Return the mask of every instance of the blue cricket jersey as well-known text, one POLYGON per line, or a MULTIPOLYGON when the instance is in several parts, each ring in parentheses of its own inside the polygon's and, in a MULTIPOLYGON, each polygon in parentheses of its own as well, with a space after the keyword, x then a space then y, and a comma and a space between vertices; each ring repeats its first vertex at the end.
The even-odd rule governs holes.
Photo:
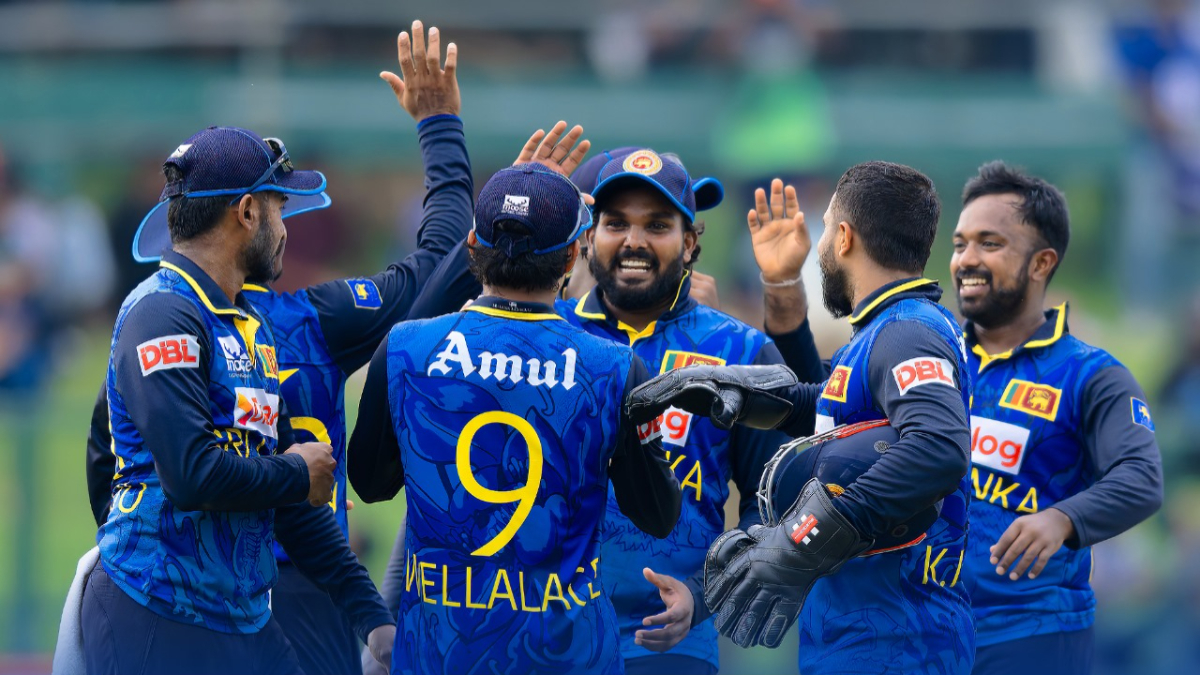
MULTIPOLYGON (((688 635, 668 653, 698 658, 719 667, 717 634, 703 599, 703 566, 708 547, 725 529, 725 508, 731 478, 741 493, 739 508, 742 529, 759 522, 755 496, 763 465, 789 438, 781 432, 757 430, 739 426, 727 431, 715 427, 710 420, 672 408, 654 422, 662 436, 664 452, 683 488, 683 506, 678 524, 666 539, 657 539, 640 530, 621 513, 614 494, 609 496, 603 541, 604 585, 616 611, 621 631, 621 653, 625 659, 660 656, 634 643, 636 631, 644 629, 643 619, 664 611, 658 589, 643 577, 642 568, 648 567, 686 582, 694 597, 693 625, 688 635)), ((759 331, 719 311, 700 304, 690 297, 690 274, 685 274, 673 305, 641 333, 609 315, 598 288, 578 300, 558 301, 558 310, 565 318, 593 334, 621 344, 629 344, 655 374, 690 365, 741 365, 782 363, 781 357, 769 338, 759 331)))
POLYGON ((971 534, 962 574, 975 611, 979 645, 990 645, 1037 635, 1086 629, 1093 624, 1096 603, 1090 584, 1093 565, 1091 545, 1129 528, 1156 510, 1162 499, 1161 464, 1145 395, 1126 369, 1113 356, 1068 334, 1066 304, 1046 312, 1046 322, 1019 348, 991 357, 975 342, 973 327, 968 323, 969 365, 974 376, 972 404, 971 534), (989 550, 1015 519, 1053 507, 1070 516, 1076 532, 1052 558, 1038 577, 1030 580, 1027 574, 1015 581, 996 574, 989 550))
POLYGON ((816 581, 801 611, 799 666, 803 673, 970 673, 974 655, 974 627, 968 595, 960 574, 967 538, 968 481, 956 467, 965 467, 969 378, 960 329, 951 314, 937 303, 942 292, 932 280, 912 279, 886 285, 864 300, 849 319, 855 330, 852 339, 833 356, 832 369, 816 403, 816 431, 844 424, 888 418, 902 438, 833 503, 864 533, 884 531, 932 502, 910 505, 906 512, 889 514, 876 497, 899 492, 887 486, 894 481, 926 491, 919 483, 953 477, 942 497, 941 515, 916 545, 850 560, 836 573, 816 581))
MULTIPOLYGON (((351 442, 351 481, 367 501, 390 498, 404 485, 407 504, 404 586, 400 601, 393 673, 540 672, 623 672, 615 613, 600 583, 600 535, 610 479, 631 454, 659 455, 654 441, 642 452, 636 428, 623 419, 625 393, 649 377, 644 366, 628 348, 581 332, 545 305, 483 297, 464 312, 397 325, 371 364, 358 424, 351 442), (365 420, 379 406, 380 387, 385 387, 386 432, 377 441, 379 422, 365 420)), ((664 459, 654 459, 663 482, 659 496, 674 488, 674 513, 678 513, 679 490, 664 459)), ((670 515, 669 499, 665 510, 644 502, 641 508, 670 515)), ((637 473, 649 475, 656 467, 642 463, 637 473)), ((675 522, 673 518, 660 524, 663 536, 675 522)))

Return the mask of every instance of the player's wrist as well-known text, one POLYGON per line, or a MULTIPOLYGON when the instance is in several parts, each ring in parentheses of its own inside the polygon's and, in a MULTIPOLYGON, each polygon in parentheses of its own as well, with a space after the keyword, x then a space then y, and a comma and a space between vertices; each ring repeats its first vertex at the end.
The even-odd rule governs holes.
POLYGON ((802 276, 800 270, 793 271, 784 271, 774 272, 769 275, 760 270, 760 280, 763 285, 767 287, 780 288, 797 286, 802 283, 802 276))

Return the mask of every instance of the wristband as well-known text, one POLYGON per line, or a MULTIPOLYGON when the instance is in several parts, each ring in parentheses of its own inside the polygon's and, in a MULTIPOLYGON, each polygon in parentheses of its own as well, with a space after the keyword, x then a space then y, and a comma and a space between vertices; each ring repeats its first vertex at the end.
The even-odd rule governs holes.
POLYGON ((760 281, 764 287, 773 288, 789 287, 799 285, 802 281, 802 274, 798 275, 796 279, 782 282, 767 282, 761 271, 760 272, 760 281))

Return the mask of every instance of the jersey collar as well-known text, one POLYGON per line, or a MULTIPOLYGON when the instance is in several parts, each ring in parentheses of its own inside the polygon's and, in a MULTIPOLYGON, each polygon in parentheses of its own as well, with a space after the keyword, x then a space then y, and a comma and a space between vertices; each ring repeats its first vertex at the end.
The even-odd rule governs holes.
POLYGON ((914 298, 922 298, 937 303, 942 295, 942 290, 937 284, 936 280, 916 277, 898 280, 884 285, 873 292, 860 302, 848 319, 849 323, 856 328, 866 324, 872 316, 884 308, 900 300, 914 298))
MULTIPOLYGON (((160 262, 160 268, 167 269, 179 275, 192 289, 208 309, 216 315, 229 315, 246 318, 247 314, 244 309, 229 301, 224 292, 210 276, 201 268, 185 256, 175 251, 167 251, 163 256, 160 262)), ((240 292, 237 298, 240 302, 242 298, 240 292)))
POLYGON ((541 303, 516 301, 494 296, 482 296, 474 301, 466 310, 496 317, 527 321, 565 320, 551 306, 541 303))
POLYGON ((696 305, 696 301, 690 297, 690 270, 685 270, 671 306, 654 321, 650 322, 641 332, 611 316, 604 301, 601 289, 597 286, 583 296, 575 306, 575 314, 582 319, 606 323, 624 332, 629 338, 631 346, 636 340, 651 336, 659 323, 668 322, 689 311, 696 305))
POLYGON ((1047 347, 1053 344, 1069 333, 1069 327, 1067 323, 1068 311, 1068 306, 1065 302, 1044 312, 1046 320, 1026 342, 1016 348, 997 354, 988 354, 977 341, 973 322, 967 321, 964 327, 964 333, 967 344, 972 352, 981 359, 980 370, 993 361, 1009 358, 1022 351, 1047 347))

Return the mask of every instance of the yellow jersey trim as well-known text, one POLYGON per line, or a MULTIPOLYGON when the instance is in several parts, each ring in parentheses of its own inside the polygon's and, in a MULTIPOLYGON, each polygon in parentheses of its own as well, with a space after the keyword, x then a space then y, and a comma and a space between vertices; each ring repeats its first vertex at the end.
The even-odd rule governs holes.
POLYGON ((899 293, 924 285, 936 283, 936 280, 922 278, 899 285, 882 294, 861 311, 853 315, 848 318, 849 323, 854 324, 859 322, 880 304, 889 298, 899 293))
MULTIPOLYGON (((1065 302, 1053 308, 1057 313, 1054 332, 1050 338, 1028 341, 1021 346, 1027 349, 1044 347, 1052 344, 1061 339, 1065 332, 1065 323, 1067 311, 1067 305, 1065 302)), ((994 361, 1006 359, 1012 356, 1014 350, 1011 349, 997 354, 989 354, 977 343, 972 348, 972 352, 981 358, 979 372, 982 372, 985 367, 994 361)))
POLYGON ((471 306, 466 308, 466 311, 471 311, 495 317, 529 321, 565 320, 561 316, 551 313, 528 313, 516 312, 489 307, 481 307, 471 306))
POLYGON ((180 275, 189 285, 198 296, 206 307, 215 314, 222 315, 232 315, 245 318, 245 314, 241 310, 236 308, 220 309, 216 308, 194 278, 182 269, 172 263, 161 261, 160 267, 173 271, 180 275))

